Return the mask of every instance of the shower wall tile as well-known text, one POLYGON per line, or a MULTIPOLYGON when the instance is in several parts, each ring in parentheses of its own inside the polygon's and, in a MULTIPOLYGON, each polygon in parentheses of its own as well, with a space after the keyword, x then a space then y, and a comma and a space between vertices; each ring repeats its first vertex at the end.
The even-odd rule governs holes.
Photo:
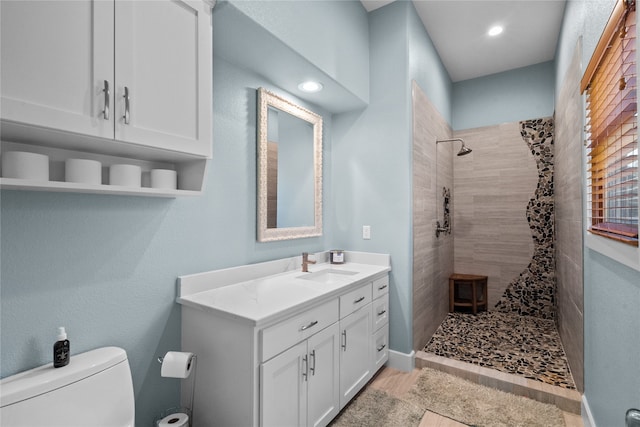
POLYGON ((414 349, 419 350, 424 347, 446 316, 448 311, 448 277, 453 273, 453 235, 442 235, 437 239, 435 235, 436 221, 443 221, 442 187, 453 188, 453 170, 452 166, 454 144, 436 144, 436 139, 447 139, 452 137, 452 129, 414 81, 412 87, 413 109, 413 343, 414 349))
POLYGON ((495 305, 511 281, 527 267, 533 253, 533 244, 526 216, 526 207, 537 186, 538 174, 535 160, 521 137, 519 123, 515 122, 455 132, 454 137, 462 137, 473 152, 465 156, 453 158, 454 178, 453 201, 454 269, 456 273, 488 275, 488 286, 489 310, 495 305))
POLYGON ((583 364, 584 353, 583 344, 584 339, 583 320, 583 227, 582 172, 583 146, 582 135, 583 113, 582 97, 578 90, 581 77, 581 41, 579 40, 563 81, 556 104, 555 184, 556 190, 556 264, 557 286, 557 320, 559 332, 576 386, 579 391, 584 391, 583 364))

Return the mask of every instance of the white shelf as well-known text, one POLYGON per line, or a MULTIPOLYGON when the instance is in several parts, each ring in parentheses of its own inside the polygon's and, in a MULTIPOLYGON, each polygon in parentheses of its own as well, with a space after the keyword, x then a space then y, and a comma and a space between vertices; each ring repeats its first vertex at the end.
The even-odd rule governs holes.
POLYGON ((38 181, 8 178, 0 178, 0 189, 5 190, 21 190, 36 191, 59 192, 87 193, 94 194, 123 195, 160 197, 173 198, 183 196, 196 196, 201 194, 201 191, 160 189, 145 187, 128 187, 109 185, 96 185, 73 183, 58 181, 38 181))
POLYGON ((0 153, 11 151, 29 151, 49 156, 49 181, 40 181, 10 178, 4 177, 0 179, 0 190, 17 190, 67 192, 97 194, 126 195, 175 198, 185 196, 197 196, 202 194, 207 167, 208 160, 204 158, 184 158, 180 157, 176 160, 154 161, 136 158, 115 156, 82 151, 70 150, 34 144, 29 144, 1 141, 0 153), (70 158, 82 158, 96 160, 102 163, 102 185, 65 182, 65 160, 70 158), (142 187, 127 187, 107 184, 110 165, 123 163, 141 166, 142 172, 142 187), (176 170, 178 179, 178 189, 165 189, 151 188, 149 172, 155 168, 176 170))

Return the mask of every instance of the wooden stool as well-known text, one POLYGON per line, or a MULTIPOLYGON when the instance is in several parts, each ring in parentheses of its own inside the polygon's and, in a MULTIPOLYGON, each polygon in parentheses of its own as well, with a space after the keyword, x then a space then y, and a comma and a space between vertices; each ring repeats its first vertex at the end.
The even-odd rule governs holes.
POLYGON ((488 309, 488 303, 487 276, 463 274, 452 274, 449 279, 449 312, 453 312, 456 307, 471 307, 473 315, 477 313, 478 307, 483 307, 486 312, 488 309), (460 286, 463 285, 469 285, 471 293, 471 298, 460 298, 459 294, 460 286), (482 293, 480 296, 478 288, 480 285, 482 288, 482 293))

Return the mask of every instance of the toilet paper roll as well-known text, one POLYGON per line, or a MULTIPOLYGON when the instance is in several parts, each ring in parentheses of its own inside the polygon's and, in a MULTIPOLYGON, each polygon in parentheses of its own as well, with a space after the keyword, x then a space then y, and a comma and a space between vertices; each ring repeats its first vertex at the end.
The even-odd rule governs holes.
POLYGON ((158 423, 158 427, 187 427, 189 424, 189 418, 187 414, 181 413, 175 413, 167 416, 161 419, 158 423))
POLYGON ((180 352, 168 351, 163 359, 161 369, 161 377, 178 378, 187 378, 190 374, 193 364, 193 353, 187 352, 180 352))

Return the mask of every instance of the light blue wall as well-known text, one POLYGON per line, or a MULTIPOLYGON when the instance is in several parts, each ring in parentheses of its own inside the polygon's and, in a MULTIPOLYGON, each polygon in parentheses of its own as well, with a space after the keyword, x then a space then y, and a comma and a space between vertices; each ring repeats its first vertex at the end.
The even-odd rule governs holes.
POLYGON ((334 116, 334 130, 332 146, 333 188, 335 208, 331 215, 333 235, 331 241, 334 246, 356 250, 391 253, 392 263, 390 298, 390 348, 405 353, 412 352, 412 195, 411 80, 414 76, 420 79, 441 108, 443 116, 449 115, 450 96, 447 87, 441 87, 440 82, 447 82, 448 78, 426 34, 416 28, 419 19, 411 2, 398 1, 369 13, 371 80, 370 105, 362 111, 334 116), (362 225, 371 225, 371 240, 362 240, 362 225), (410 60, 409 55, 416 55, 415 63, 410 60))
MULTIPOLYGON (((232 66, 219 58, 214 58, 213 158, 209 165, 204 194, 198 197, 167 199, 10 191, 1 192, 1 359, 2 377, 49 362, 57 326, 66 326, 73 354, 107 345, 121 346, 129 354, 136 398, 137 426, 150 426, 154 416, 163 410, 178 404, 178 380, 161 378, 157 357, 170 350, 180 349, 180 309, 174 302, 176 277, 180 275, 281 258, 325 249, 332 229, 325 224, 325 237, 269 243, 256 243, 256 88, 262 86, 284 95, 259 76, 232 66)), ((330 114, 288 95, 289 99, 324 115, 325 157, 329 158, 332 123, 330 114)), ((326 187, 325 212, 332 210, 330 168, 328 164, 324 171, 326 187)))
POLYGON ((530 119, 552 116, 554 111, 554 61, 550 61, 534 65, 478 78, 454 83, 452 93, 453 103, 452 126, 454 130, 460 130, 530 119))
POLYGON ((302 56, 339 82, 347 89, 366 102, 369 100, 369 47, 367 14, 359 1, 335 1, 241 0, 232 2, 236 7, 265 28, 302 56))
MULTIPOLYGON (((584 247, 584 339, 585 351, 584 370, 585 388, 584 395, 596 426, 600 427, 619 425, 624 425, 624 415, 626 410, 632 407, 640 408, 640 367, 638 363, 640 351, 640 272, 625 266, 595 251, 584 247)), ((593 0, 589 1, 568 1, 556 55, 556 81, 562 82, 579 36, 583 39, 582 61, 584 70, 589 61, 616 0, 593 0)))
POLYGON ((640 311, 640 273, 594 251, 585 248, 585 262, 584 266, 585 282, 584 296, 585 342, 585 396, 597 427, 624 425, 624 414, 630 408, 640 408, 640 311))
POLYGON ((409 54, 409 77, 416 82, 448 123, 452 123, 452 82, 418 14, 414 11, 408 14, 407 23, 410 41, 408 48, 409 54))

